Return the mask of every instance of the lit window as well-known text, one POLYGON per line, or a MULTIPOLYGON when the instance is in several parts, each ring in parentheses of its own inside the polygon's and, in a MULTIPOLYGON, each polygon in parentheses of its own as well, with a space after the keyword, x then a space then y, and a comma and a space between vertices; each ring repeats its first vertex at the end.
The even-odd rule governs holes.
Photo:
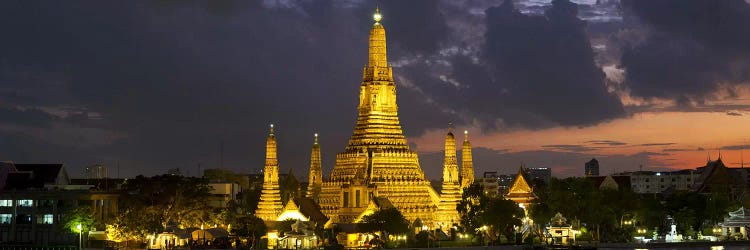
POLYGON ((33 206, 33 200, 18 200, 18 206, 29 207, 33 206))
POLYGON ((12 205, 12 200, 0 200, 0 207, 11 207, 12 205))
POLYGON ((39 217, 37 223, 40 224, 53 224, 53 215, 51 214, 45 214, 39 217))
POLYGON ((0 224, 11 224, 12 220, 12 214, 0 214, 0 224))

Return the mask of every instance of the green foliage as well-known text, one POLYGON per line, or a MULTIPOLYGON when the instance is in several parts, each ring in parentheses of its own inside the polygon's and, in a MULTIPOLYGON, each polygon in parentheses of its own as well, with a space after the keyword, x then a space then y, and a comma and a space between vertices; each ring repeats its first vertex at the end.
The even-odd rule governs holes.
POLYGON ((383 232, 387 234, 404 234, 409 232, 409 221, 395 208, 388 208, 379 210, 370 215, 363 216, 361 223, 357 225, 359 229, 365 232, 383 232))
POLYGON ((217 220, 211 217, 213 212, 206 202, 210 197, 210 189, 206 179, 173 175, 161 175, 151 177, 137 176, 136 178, 127 180, 121 189, 120 200, 120 213, 111 227, 120 231, 116 234, 129 239, 142 239, 145 235, 164 231, 171 227, 181 226, 186 227, 198 227, 203 223, 208 224, 217 220))
POLYGON ((590 180, 583 178, 572 178, 560 179, 552 178, 548 186, 536 189, 537 202, 530 207, 529 215, 536 223, 546 224, 555 213, 559 212, 571 221, 578 221, 589 228, 588 232, 578 236, 578 239, 588 238, 605 242, 625 242, 632 239, 632 234, 636 228, 660 229, 659 234, 664 234, 669 226, 665 224, 665 219, 669 214, 674 220, 680 234, 694 236, 700 231, 721 221, 726 214, 735 206, 726 194, 703 194, 691 192, 678 192, 666 198, 661 199, 657 196, 651 195, 639 195, 626 188, 614 189, 599 189, 590 180), (625 219, 635 221, 634 225, 622 225, 625 219))
POLYGON ((498 197, 487 197, 479 186, 472 186, 464 190, 463 196, 457 207, 460 215, 462 224, 465 228, 465 232, 475 232, 480 228, 484 226, 488 226, 488 233, 491 235, 503 234, 507 236, 513 235, 513 226, 521 226, 524 212, 515 202, 498 197))
POLYGON ((237 218, 236 222, 232 228, 232 232, 238 236, 248 238, 251 246, 256 246, 260 241, 261 237, 267 233, 267 228, 263 221, 259 218, 252 215, 246 216, 237 218))
POLYGON ((137 240, 142 241, 146 240, 146 235, 162 232, 163 228, 160 220, 159 219, 160 212, 152 208, 144 208, 142 209, 136 209, 122 210, 114 220, 107 225, 108 236, 115 241, 137 240))
POLYGON ((251 190, 244 190, 236 195, 238 199, 234 202, 231 202, 229 205, 230 210, 240 214, 254 214, 260 201, 261 189, 255 189, 251 190))
POLYGON ((85 205, 77 207, 66 212, 63 217, 61 225, 68 231, 77 234, 80 232, 87 232, 98 225, 98 223, 93 217, 92 211, 90 206, 85 205), (78 224, 82 227, 80 231, 78 229, 78 224))

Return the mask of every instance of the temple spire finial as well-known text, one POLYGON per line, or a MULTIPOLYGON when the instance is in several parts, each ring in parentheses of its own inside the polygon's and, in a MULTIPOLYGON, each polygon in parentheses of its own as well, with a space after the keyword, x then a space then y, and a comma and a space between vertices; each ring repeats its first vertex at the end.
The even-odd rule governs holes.
POLYGON ((721 160, 722 156, 721 154, 721 150, 719 148, 718 152, 718 156, 717 160, 721 160))
POLYGON ((469 139, 467 138, 469 138, 468 134, 468 130, 464 130, 464 141, 468 141, 469 139))
POLYGON ((318 133, 314 133, 314 144, 318 144, 318 133))
POLYGON ((272 122, 270 125, 270 133, 268 134, 273 135, 274 133, 274 125, 272 122))
POLYGON ((379 7, 376 7, 375 13, 373 15, 373 19, 376 23, 380 22, 381 18, 382 20, 382 15, 380 13, 379 7))

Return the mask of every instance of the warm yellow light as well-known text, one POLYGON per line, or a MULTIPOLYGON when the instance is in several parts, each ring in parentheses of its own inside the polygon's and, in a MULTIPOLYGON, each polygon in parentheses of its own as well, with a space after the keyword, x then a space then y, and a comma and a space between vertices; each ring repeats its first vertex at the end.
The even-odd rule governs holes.
POLYGON ((379 22, 382 18, 382 16, 379 11, 379 8, 376 8, 376 12, 374 13, 373 18, 375 22, 379 22))

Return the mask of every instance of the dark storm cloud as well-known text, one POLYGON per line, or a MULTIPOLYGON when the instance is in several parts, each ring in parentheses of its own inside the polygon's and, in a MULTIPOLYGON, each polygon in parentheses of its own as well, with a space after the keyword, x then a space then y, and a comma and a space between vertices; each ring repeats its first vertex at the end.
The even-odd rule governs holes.
POLYGON ((606 140, 593 140, 591 141, 587 141, 587 143, 590 143, 596 145, 619 146, 621 146, 629 144, 627 143, 618 141, 606 140))
POLYGON ((622 104, 617 96, 608 92, 603 71, 593 62, 594 54, 585 31, 585 23, 577 17, 577 6, 569 1, 555 0, 544 16, 524 15, 514 8, 511 1, 505 1, 501 6, 489 8, 486 12, 487 29, 481 55, 486 65, 477 64, 467 59, 458 61, 453 72, 459 81, 469 83, 469 86, 461 91, 467 107, 489 127, 496 125, 499 119, 502 124, 528 127, 571 126, 582 126, 594 124, 610 119, 625 116, 622 104))
POLYGON ((747 144, 743 145, 733 145, 723 146, 719 149, 728 150, 737 150, 750 149, 750 144, 747 144))
MULTIPOLYGON (((3 141, 5 149, 16 146, 24 150, 0 150, 0 159, 35 161, 62 161, 72 165, 68 170, 99 162, 122 166, 123 177, 137 173, 156 174, 177 166, 195 174, 200 169, 218 166, 222 147, 225 168, 246 172, 262 168, 265 137, 270 123, 276 123, 281 172, 290 169, 306 172, 313 132, 319 132, 326 171, 333 166, 334 153, 343 149, 354 125, 362 66, 366 63, 367 41, 374 1, 214 1, 194 3, 180 1, 134 2, 87 2, 43 3, 12 1, 0 3, 0 27, 7 35, 0 39, 0 104, 13 120, 0 122, 30 127, 23 134, 3 141), (62 128, 73 130, 88 141, 98 141, 95 147, 76 147, 85 140, 71 139, 62 128), (29 136, 34 128, 44 128, 58 140, 29 136), (53 119, 55 126, 45 125, 45 119, 53 119)), ((397 80, 401 119, 407 136, 417 136, 431 128, 446 128, 449 121, 459 126, 480 122, 485 129, 506 126, 525 128, 544 128, 558 126, 585 126, 625 115, 617 97, 607 92, 603 74, 593 61, 593 52, 585 34, 586 25, 576 17, 576 5, 556 0, 543 16, 521 14, 508 3, 479 15, 489 4, 424 1, 379 1, 387 31, 389 54, 397 80)))
POLYGON ((676 143, 667 142, 665 143, 649 143, 639 144, 639 146, 668 146, 676 144, 676 143))
MULTIPOLYGON (((27 68, 31 75, 63 71, 65 84, 60 94, 73 96, 80 109, 98 113, 109 125, 108 129, 129 135, 116 143, 85 153, 72 154, 62 159, 94 154, 112 156, 128 167, 128 174, 143 172, 147 174, 160 173, 160 169, 179 166, 195 168, 198 163, 216 168, 221 140, 225 145, 225 166, 239 170, 262 166, 264 140, 268 122, 278 122, 282 169, 293 168, 302 169, 308 159, 291 155, 308 155, 312 132, 320 132, 324 141, 336 139, 341 149, 348 133, 337 134, 333 131, 350 131, 354 115, 362 61, 366 60, 366 34, 368 26, 358 27, 350 22, 336 22, 331 20, 355 19, 333 5, 319 7, 333 9, 330 14, 311 22, 302 14, 291 8, 269 8, 251 3, 237 2, 236 11, 217 15, 200 5, 179 4, 81 3, 36 4, 24 2, 9 2, 2 8, 2 28, 12 35, 0 42, 3 49, 0 60, 27 68)), ((69 117, 69 123, 83 123, 91 119, 79 115, 69 117)), ((2 156, 7 159, 18 158, 7 151, 2 156)), ((39 149, 37 157, 44 158, 44 151, 39 149)))
POLYGON ((730 116, 742 116, 743 114, 741 112, 737 111, 727 111, 726 114, 730 116))
POLYGON ((388 37, 393 37, 398 39, 397 44, 401 46, 403 50, 409 53, 416 53, 429 54, 433 53, 437 50, 448 34, 448 27, 439 7, 440 2, 432 0, 411 0, 409 1, 378 1, 384 17, 384 25, 387 25, 388 37), (390 23, 394 25, 388 25, 390 23))
POLYGON ((39 109, 33 108, 28 109, 8 108, 0 107, 0 117, 2 117, 2 120, 0 120, 0 125, 4 124, 11 124, 27 126, 31 127, 44 128, 50 128, 53 122, 59 119, 59 118, 39 109))
POLYGON ((685 108, 691 108, 693 102, 699 103, 711 98, 719 89, 728 88, 731 93, 733 86, 750 81, 750 39, 750 29, 746 28, 750 20, 750 5, 742 0, 713 1, 707 0, 682 0, 642 1, 624 0, 623 5, 629 22, 643 24, 645 37, 631 46, 625 48, 621 60, 621 65, 625 70, 625 82, 632 95, 649 98, 665 98, 675 100, 685 108))
POLYGON ((556 150, 574 152, 583 152, 595 150, 594 149, 583 145, 567 144, 559 144, 557 145, 545 145, 541 146, 542 148, 556 150))
POLYGON ((669 148, 667 149, 663 149, 662 152, 680 152, 691 151, 695 151, 697 150, 693 149, 677 148, 669 148))

